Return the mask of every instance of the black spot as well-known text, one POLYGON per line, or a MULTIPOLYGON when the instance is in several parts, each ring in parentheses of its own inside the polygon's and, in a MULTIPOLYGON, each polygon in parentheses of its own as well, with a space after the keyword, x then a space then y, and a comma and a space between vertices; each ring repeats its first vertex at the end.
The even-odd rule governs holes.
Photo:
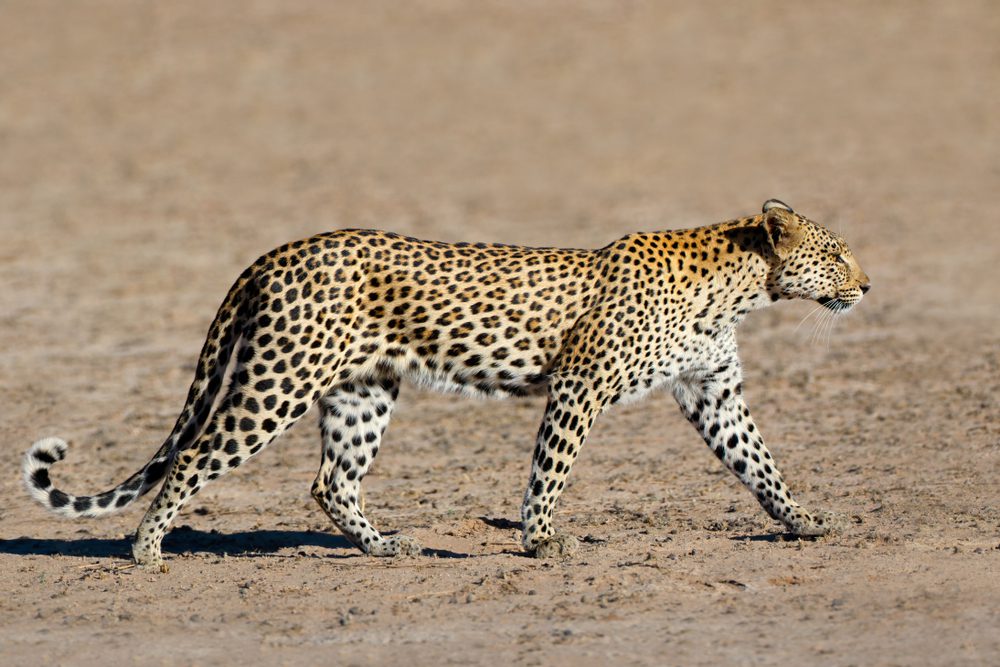
POLYGON ((64 493, 54 488, 49 495, 49 499, 51 507, 56 508, 61 508, 69 503, 69 497, 64 493))
POLYGON ((36 469, 32 475, 32 482, 36 488, 42 489, 46 489, 52 484, 47 469, 36 469))
POLYGON ((35 459, 41 462, 48 464, 52 464, 56 463, 56 458, 52 456, 48 451, 39 450, 35 451, 33 455, 35 459))
POLYGON ((195 438, 197 427, 197 422, 191 422, 185 429, 182 433, 178 442, 186 444, 195 438))
POLYGON ((166 471, 167 466, 169 463, 169 459, 164 459, 150 463, 145 472, 145 480, 157 480, 163 477, 166 471))

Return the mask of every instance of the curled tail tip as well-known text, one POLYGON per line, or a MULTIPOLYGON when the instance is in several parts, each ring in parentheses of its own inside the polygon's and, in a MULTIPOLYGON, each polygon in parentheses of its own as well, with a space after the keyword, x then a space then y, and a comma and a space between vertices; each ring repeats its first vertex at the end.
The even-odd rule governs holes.
POLYGON ((40 482, 47 481, 47 475, 41 476, 37 484, 30 483, 34 474, 40 471, 46 472, 51 466, 65 458, 68 446, 64 440, 54 437, 49 437, 36 441, 26 452, 23 463, 23 469, 26 483, 29 483, 29 490, 32 486, 48 488, 40 482))
POLYGON ((68 449, 68 445, 63 439, 56 437, 46 437, 35 442, 29 449, 26 455, 26 464, 28 459, 32 459, 41 464, 48 466, 64 459, 68 449))
POLYGON ((69 447, 65 441, 56 437, 49 437, 36 441, 26 453, 23 462, 23 482, 31 497, 49 511, 66 518, 93 518, 115 513, 129 505, 165 476, 167 468, 172 459, 165 457, 155 458, 135 474, 111 490, 91 496, 78 496, 67 493, 55 487, 49 473, 51 466, 64 459, 69 447))
POLYGON ((29 493, 34 499, 48 508, 53 509, 60 496, 66 497, 61 492, 54 490, 48 471, 51 466, 65 458, 68 448, 67 442, 57 437, 48 437, 37 441, 31 446, 25 455, 23 465, 23 481, 29 493))

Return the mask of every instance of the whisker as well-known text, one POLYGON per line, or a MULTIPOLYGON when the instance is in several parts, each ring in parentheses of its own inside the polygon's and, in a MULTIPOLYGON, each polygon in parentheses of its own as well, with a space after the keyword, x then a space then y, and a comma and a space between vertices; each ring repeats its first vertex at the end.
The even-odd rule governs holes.
POLYGON ((829 347, 829 331, 833 320, 834 314, 834 310, 829 310, 827 316, 824 321, 824 325, 821 331, 819 343, 822 347, 827 348, 829 347))
POLYGON ((839 313, 839 303, 838 305, 838 310, 831 311, 831 317, 829 318, 825 333, 825 346, 829 348, 832 337, 832 333, 837 321, 837 317, 839 313))
POLYGON ((831 314, 829 308, 824 307, 824 309, 814 323, 812 334, 810 338, 810 344, 816 345, 822 340, 822 333, 825 323, 831 314))
MULTIPOLYGON (((829 348, 832 329, 835 323, 837 311, 833 309, 827 319, 823 334, 823 342, 824 347, 829 348)), ((838 308, 837 304, 835 304, 834 308, 838 308)))
POLYGON ((793 331, 793 333, 796 333, 805 321, 822 308, 824 308, 823 304, 819 304, 803 317, 793 331))

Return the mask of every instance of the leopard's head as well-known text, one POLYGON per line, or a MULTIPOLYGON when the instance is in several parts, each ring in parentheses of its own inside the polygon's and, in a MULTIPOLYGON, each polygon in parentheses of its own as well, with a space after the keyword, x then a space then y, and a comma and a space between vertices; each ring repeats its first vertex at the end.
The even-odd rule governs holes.
POLYGON ((764 203, 762 223, 771 257, 767 288, 772 299, 799 298, 815 300, 833 312, 845 312, 858 304, 870 287, 869 278, 861 268, 844 240, 836 234, 796 213, 784 203, 771 199, 764 203))

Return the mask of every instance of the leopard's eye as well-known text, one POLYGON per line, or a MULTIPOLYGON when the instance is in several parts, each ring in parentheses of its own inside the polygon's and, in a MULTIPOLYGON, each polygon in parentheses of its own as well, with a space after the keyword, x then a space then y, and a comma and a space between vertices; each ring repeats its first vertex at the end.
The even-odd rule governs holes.
POLYGON ((835 260, 839 263, 843 264, 847 264, 847 260, 846 259, 842 254, 838 254, 835 256, 835 260))

